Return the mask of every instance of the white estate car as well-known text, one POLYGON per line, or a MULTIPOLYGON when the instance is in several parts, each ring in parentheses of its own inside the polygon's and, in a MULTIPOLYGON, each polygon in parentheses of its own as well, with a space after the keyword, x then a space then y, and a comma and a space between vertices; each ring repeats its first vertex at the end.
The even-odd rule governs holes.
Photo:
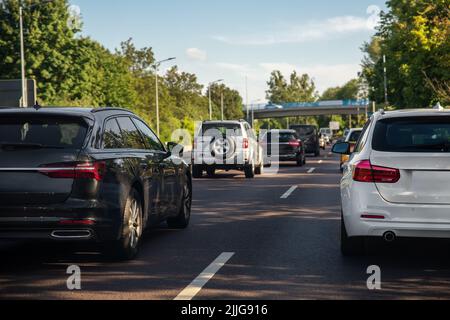
POLYGON ((236 121, 206 121, 201 124, 196 132, 193 151, 193 164, 192 168, 194 178, 201 178, 205 170, 208 176, 214 176, 216 170, 239 170, 244 171, 246 178, 254 178, 255 174, 258 175, 262 174, 264 169, 263 156, 263 152, 256 135, 250 124, 243 120, 236 121))
MULTIPOLYGON (((422 109, 375 113, 365 127, 348 164, 344 169, 344 175, 341 184, 342 212, 342 236, 341 247, 344 255, 356 255, 363 254, 365 237, 381 237, 389 243, 399 238, 450 238, 450 110, 434 110, 422 109)), ((350 154, 350 146, 347 142, 334 145, 333 152, 341 154, 350 154)))

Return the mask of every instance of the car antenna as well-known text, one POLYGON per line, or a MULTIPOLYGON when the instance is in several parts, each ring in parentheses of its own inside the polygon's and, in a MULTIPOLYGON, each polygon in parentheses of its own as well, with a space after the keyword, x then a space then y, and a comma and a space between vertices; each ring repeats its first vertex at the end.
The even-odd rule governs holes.
POLYGON ((35 110, 38 110, 42 108, 39 104, 38 101, 36 101, 33 107, 35 110))

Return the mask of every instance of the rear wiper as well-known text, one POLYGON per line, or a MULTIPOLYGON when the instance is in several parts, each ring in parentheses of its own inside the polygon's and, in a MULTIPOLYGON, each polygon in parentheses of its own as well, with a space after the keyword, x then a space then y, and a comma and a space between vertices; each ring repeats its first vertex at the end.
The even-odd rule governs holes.
POLYGON ((64 147, 47 145, 30 143, 7 143, 9 142, 3 143, 4 142, 0 143, 0 147, 4 149, 11 148, 20 148, 41 149, 64 149, 64 147))

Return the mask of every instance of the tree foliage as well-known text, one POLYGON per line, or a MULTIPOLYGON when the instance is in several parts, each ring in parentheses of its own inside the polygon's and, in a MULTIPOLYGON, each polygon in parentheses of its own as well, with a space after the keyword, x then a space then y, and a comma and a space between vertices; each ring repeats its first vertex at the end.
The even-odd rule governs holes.
MULTIPOLYGON (((140 115, 152 126, 156 127, 156 75, 153 66, 156 61, 152 47, 136 48, 131 38, 122 42, 119 48, 112 52, 93 39, 78 35, 82 25, 72 23, 74 18, 70 13, 68 0, 55 0, 49 4, 42 0, 23 0, 26 70, 26 77, 36 79, 38 87, 38 96, 40 105, 54 105, 92 107, 110 106, 128 108, 140 115)), ((203 94, 203 88, 195 75, 179 71, 177 67, 173 67, 164 75, 158 75, 161 132, 162 140, 169 141, 173 131, 180 128, 194 130, 194 121, 209 119, 208 97, 203 94)), ((19 79, 21 75, 20 67, 19 0, 2 0, 0 4, 0 79, 19 79)), ((238 92, 223 85, 220 89, 224 94, 226 118, 231 119, 242 117, 242 100, 238 92)), ((220 99, 217 101, 217 94, 213 91, 213 98, 215 117, 219 118, 220 99)))
POLYGON ((371 98, 379 103, 384 101, 384 64, 382 58, 385 54, 388 82, 388 94, 390 103, 398 108, 427 107, 441 100, 441 103, 449 104, 450 72, 450 12, 448 0, 389 0, 387 4, 389 11, 381 15, 381 23, 378 34, 373 38, 371 42, 364 45, 363 50, 366 54, 363 64, 363 73, 373 88, 371 98))

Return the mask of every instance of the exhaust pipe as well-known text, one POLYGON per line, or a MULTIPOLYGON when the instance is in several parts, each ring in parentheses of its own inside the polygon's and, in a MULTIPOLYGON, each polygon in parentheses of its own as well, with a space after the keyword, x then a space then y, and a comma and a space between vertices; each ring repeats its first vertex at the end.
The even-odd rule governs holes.
POLYGON ((393 232, 391 231, 386 232, 383 236, 383 238, 385 242, 390 243, 394 242, 396 239, 396 234, 393 232))
POLYGON ((65 240, 63 239, 72 240, 70 239, 78 240, 89 239, 91 238, 93 234, 90 230, 56 230, 51 233, 51 237, 56 239, 65 240))

